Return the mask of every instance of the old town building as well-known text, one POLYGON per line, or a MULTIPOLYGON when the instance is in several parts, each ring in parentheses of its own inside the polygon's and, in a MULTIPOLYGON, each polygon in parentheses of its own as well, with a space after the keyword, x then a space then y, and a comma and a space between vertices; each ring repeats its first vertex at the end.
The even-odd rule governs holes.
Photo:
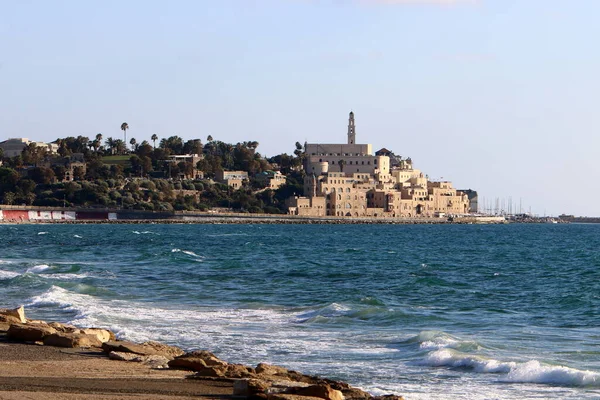
POLYGON ((373 157, 371 144, 357 144, 354 113, 350 112, 347 144, 305 144, 305 167, 304 197, 293 197, 287 200, 289 214, 305 216, 368 217, 406 218, 425 217, 438 217, 446 215, 467 214, 470 210, 468 195, 453 188, 450 182, 432 182, 419 170, 414 168, 410 157, 404 160, 385 149, 380 150, 373 157), (389 157, 393 157, 393 167, 389 157))

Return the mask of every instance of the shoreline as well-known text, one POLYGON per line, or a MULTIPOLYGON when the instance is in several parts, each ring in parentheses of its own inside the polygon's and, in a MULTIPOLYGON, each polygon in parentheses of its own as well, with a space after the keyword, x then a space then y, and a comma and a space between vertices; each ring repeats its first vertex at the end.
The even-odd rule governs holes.
POLYGON ((142 398, 147 399, 188 399, 195 398, 216 399, 295 400, 403 400, 403 397, 394 395, 376 396, 342 382, 304 374, 278 366, 261 363, 255 367, 225 362, 206 350, 187 352, 177 347, 155 342, 136 343, 117 339, 111 331, 101 328, 83 328, 61 323, 27 319, 23 306, 15 309, 0 309, 0 399, 70 399, 105 400, 142 398))

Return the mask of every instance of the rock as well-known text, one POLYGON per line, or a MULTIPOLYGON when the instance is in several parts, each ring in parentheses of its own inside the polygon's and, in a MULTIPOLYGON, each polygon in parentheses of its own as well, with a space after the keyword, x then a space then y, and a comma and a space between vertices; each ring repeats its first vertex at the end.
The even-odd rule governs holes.
POLYGON ((150 366, 152 368, 161 369, 168 368, 168 363, 169 359, 163 356, 157 355, 152 355, 146 356, 133 353, 119 352, 109 352, 109 358, 111 359, 120 361, 137 362, 150 366))
POLYGON ((249 367, 239 364, 229 364, 225 366, 225 376, 229 378, 248 378, 255 377, 256 375, 253 368, 249 367))
POLYGON ((265 363, 262 363, 258 364, 255 370, 257 374, 276 375, 288 376, 289 370, 283 367, 272 365, 265 363))
POLYGON ((123 352, 112 351, 108 354, 109 358, 109 359, 121 361, 136 362, 141 362, 141 357, 140 355, 135 353, 123 352))
POLYGON ((9 338, 14 340, 21 341, 25 341, 34 342, 43 340, 47 336, 57 333, 55 329, 51 327, 42 325, 34 325, 16 324, 12 324, 9 328, 7 333, 9 338))
POLYGON ((274 393, 272 394, 268 394, 267 399, 270 400, 322 400, 321 398, 317 397, 303 396, 290 394, 278 393, 274 393))
POLYGON ((169 359, 163 356, 159 355, 152 355, 148 356, 143 356, 142 364, 143 364, 155 369, 167 369, 168 365, 169 359))
POLYGON ((196 351, 187 353, 179 356, 169 362, 169 367, 176 369, 183 369, 195 371, 201 371, 207 367, 218 366, 224 367, 228 364, 216 357, 213 353, 204 350, 200 351, 196 351))
POLYGON ((2 315, 15 317, 19 319, 19 322, 24 324, 28 321, 27 320, 25 316, 24 308, 25 307, 21 306, 14 309, 0 309, 0 314, 2 315))
MULTIPOLYGON (((369 393, 357 388, 349 387, 350 388, 339 389, 334 387, 334 389, 340 390, 344 396, 345 400, 368 400, 372 399, 372 397, 369 393)), ((388 399, 391 400, 393 399, 388 399)))
POLYGON ((0 314, 0 322, 9 323, 7 324, 16 323, 22 323, 20 318, 15 316, 7 315, 0 314))
MULTIPOLYGON (((196 374, 194 375, 197 377, 205 377, 220 378, 225 377, 226 368, 222 366, 213 366, 211 367, 207 367, 197 370, 196 374)), ((171 367, 170 363, 169 362, 169 367, 171 367)))
POLYGON ((404 400, 404 398, 403 396, 391 395, 385 395, 381 396, 377 396, 372 398, 374 400, 404 400))
POLYGON ((47 325, 53 328, 57 331, 59 332, 70 333, 75 333, 79 331, 79 328, 76 327, 72 325, 64 324, 56 322, 52 322, 47 325))
POLYGON ((80 332, 84 334, 94 335, 97 336, 98 340, 103 343, 116 339, 114 333, 108 330, 99 328, 87 328, 85 329, 81 329, 80 332))
POLYGON ((329 385, 323 384, 319 385, 312 385, 307 387, 301 388, 290 388, 286 393, 293 394, 302 396, 317 397, 322 399, 331 400, 344 400, 344 397, 341 391, 331 388, 329 385))
POLYGON ((113 351, 133 353, 143 355, 162 355, 170 360, 185 353, 178 347, 166 345, 156 342, 147 342, 140 344, 127 341, 112 341, 112 340, 102 344, 102 348, 104 352, 109 353, 113 351))
POLYGON ((268 389, 270 388, 270 384, 264 381, 256 379, 239 379, 234 381, 233 388, 233 396, 243 396, 245 397, 254 396, 258 394, 266 394, 268 389))
POLYGON ((89 334, 73 333, 67 333, 61 332, 59 333, 55 333, 45 337, 44 340, 44 344, 48 346, 63 347, 69 348, 86 347, 101 347, 102 344, 96 335, 89 334))
POLYGON ((0 320, 0 332, 7 332, 9 329, 11 325, 11 323, 7 322, 1 322, 0 320))

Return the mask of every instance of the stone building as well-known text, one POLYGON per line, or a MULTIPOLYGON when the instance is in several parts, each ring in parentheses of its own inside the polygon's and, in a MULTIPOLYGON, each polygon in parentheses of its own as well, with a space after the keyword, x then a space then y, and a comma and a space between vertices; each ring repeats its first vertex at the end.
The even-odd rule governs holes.
POLYGON ((244 171, 230 171, 218 170, 215 175, 217 182, 224 183, 231 187, 235 189, 239 189, 243 186, 244 182, 248 182, 248 172, 244 171))
POLYGON ((3 155, 8 158, 17 156, 21 154, 22 152, 29 144, 34 143, 38 147, 45 148, 48 154, 56 154, 58 150, 58 145, 55 143, 50 143, 38 142, 32 141, 27 138, 10 138, 0 143, 0 147, 3 151, 3 155))
POLYGON ((295 215, 312 216, 413 218, 418 217, 436 217, 448 214, 465 214, 469 212, 469 199, 467 195, 453 188, 450 182, 431 182, 420 170, 414 169, 411 158, 404 160, 399 157, 395 157, 395 166, 391 167, 390 156, 394 154, 386 149, 379 150, 375 156, 371 155, 371 144, 356 144, 356 129, 354 115, 351 111, 349 118, 347 144, 305 144, 305 169, 307 173, 304 183, 305 197, 296 197, 288 200, 288 212, 295 215))

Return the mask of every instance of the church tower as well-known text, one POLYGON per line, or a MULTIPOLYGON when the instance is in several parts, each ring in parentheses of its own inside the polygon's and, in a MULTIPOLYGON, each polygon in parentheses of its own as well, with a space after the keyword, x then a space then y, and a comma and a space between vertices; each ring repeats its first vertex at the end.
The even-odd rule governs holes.
POLYGON ((348 135, 348 144, 352 145, 356 143, 356 133, 355 126, 354 113, 350 112, 349 116, 348 135))

